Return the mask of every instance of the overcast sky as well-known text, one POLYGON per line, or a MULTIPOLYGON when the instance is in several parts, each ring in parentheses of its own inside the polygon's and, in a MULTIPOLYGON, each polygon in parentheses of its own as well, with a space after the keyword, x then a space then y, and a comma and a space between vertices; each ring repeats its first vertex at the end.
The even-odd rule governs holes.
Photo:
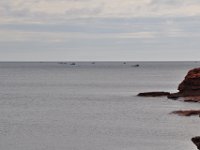
POLYGON ((80 61, 97 60, 109 60, 113 61, 120 60, 140 61, 179 60, 200 60, 200 0, 0 0, 0 61, 52 61, 75 60, 80 61))

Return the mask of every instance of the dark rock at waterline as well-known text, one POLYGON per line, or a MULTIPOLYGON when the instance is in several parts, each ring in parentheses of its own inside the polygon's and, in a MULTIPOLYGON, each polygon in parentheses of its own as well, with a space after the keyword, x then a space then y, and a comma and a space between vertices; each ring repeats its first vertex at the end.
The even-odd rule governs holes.
POLYGON ((197 146, 197 148, 200 150, 200 136, 196 136, 198 137, 194 137, 190 140, 197 146))
POLYGON ((138 96, 151 97, 156 97, 163 96, 167 96, 171 94, 168 92, 146 92, 144 93, 139 93, 138 96))
POLYGON ((200 110, 177 110, 179 111, 174 111, 170 114, 177 114, 181 116, 189 116, 200 115, 200 110))
POLYGON ((170 99, 171 99, 175 100, 179 98, 180 97, 182 96, 178 93, 172 93, 166 96, 170 99))

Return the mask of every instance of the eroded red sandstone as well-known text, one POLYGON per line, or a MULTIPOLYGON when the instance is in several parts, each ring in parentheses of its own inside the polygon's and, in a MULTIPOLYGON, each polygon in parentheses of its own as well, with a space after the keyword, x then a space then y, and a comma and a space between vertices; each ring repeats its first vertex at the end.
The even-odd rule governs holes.
POLYGON ((174 111, 171 113, 176 114, 177 114, 181 116, 187 116, 200 115, 200 110, 177 110, 179 111, 174 111))
POLYGON ((179 91, 180 92, 171 94, 167 97, 170 98, 175 99, 180 97, 184 97, 187 99, 184 101, 190 101, 199 102, 200 100, 200 68, 197 68, 190 70, 185 77, 185 79, 179 84, 178 89, 179 91))

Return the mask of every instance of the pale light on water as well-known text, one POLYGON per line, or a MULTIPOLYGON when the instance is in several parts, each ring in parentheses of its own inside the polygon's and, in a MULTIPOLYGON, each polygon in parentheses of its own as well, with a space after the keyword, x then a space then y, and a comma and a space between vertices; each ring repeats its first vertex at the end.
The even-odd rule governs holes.
POLYGON ((185 103, 177 101, 168 100, 167 98, 143 98, 135 96, 139 92, 164 90, 163 91, 175 92, 178 84, 183 78, 189 69, 199 66, 199 63, 189 62, 129 62, 125 64, 121 62, 96 62, 96 64, 79 62, 72 66, 70 63, 64 64, 59 63, 0 63, 0 149, 9 150, 103 150, 190 150, 195 148, 190 139, 194 136, 200 135, 200 119, 197 117, 191 117, 187 118, 168 114, 172 111, 182 109, 196 109, 200 108, 200 104, 192 103, 185 103), (131 67, 135 64, 140 64, 140 67, 131 67))

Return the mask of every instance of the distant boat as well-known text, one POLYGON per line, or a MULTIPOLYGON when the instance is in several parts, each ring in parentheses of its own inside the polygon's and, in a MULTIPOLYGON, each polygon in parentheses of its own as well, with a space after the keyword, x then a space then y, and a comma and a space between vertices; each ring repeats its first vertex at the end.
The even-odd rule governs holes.
POLYGON ((95 62, 92 62, 92 64, 95 64, 95 62))
POLYGON ((73 62, 69 65, 77 65, 75 64, 77 63, 73 62))
POLYGON ((126 62, 123 62, 123 64, 126 64, 126 62))
POLYGON ((135 65, 131 65, 131 67, 139 67, 141 65, 137 64, 135 65))

